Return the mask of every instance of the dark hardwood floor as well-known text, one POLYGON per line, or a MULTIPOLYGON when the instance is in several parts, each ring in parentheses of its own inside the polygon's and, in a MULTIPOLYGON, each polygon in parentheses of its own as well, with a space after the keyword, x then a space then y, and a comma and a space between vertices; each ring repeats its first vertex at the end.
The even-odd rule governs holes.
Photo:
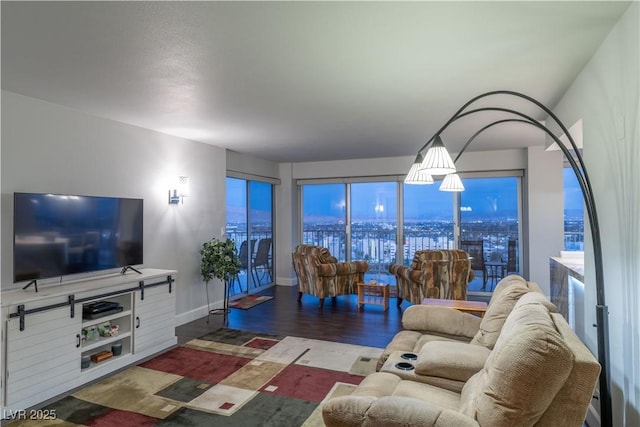
MULTIPOLYGON (((394 298, 390 298, 388 311, 383 311, 383 307, 374 305, 366 305, 358 311, 356 295, 344 295, 325 299, 324 307, 320 310, 318 298, 305 294, 299 303, 297 287, 275 286, 260 294, 275 296, 272 300, 263 303, 246 310, 231 308, 227 327, 237 329, 287 336, 294 336, 362 345, 384 348, 401 328, 402 311, 411 304, 405 301, 399 309, 394 298)), ((204 335, 223 326, 223 318, 219 315, 211 315, 207 324, 207 316, 176 328, 179 344, 204 335)))

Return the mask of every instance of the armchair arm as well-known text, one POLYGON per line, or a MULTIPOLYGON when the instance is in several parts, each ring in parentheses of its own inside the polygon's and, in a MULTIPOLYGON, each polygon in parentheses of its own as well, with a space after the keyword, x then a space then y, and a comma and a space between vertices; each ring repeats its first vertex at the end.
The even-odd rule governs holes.
POLYGON ((414 305, 407 308, 404 313, 402 319, 403 328, 406 329, 450 337, 458 339, 463 338, 470 340, 475 336, 479 329, 481 320, 479 317, 450 308, 446 307, 419 305, 414 305))
POLYGON ((332 276, 349 274, 362 273, 367 272, 369 268, 368 262, 364 261, 356 261, 352 262, 344 262, 321 264, 317 266, 318 275, 321 276, 331 277, 332 276))
POLYGON ((394 264, 389 266, 389 272, 394 275, 398 277, 403 279, 408 282, 417 284, 421 284, 423 280, 423 270, 419 269, 413 269, 410 267, 399 264, 394 264))
POLYGON ((390 396, 378 398, 366 396, 344 396, 331 399, 324 404, 322 411, 324 421, 327 426, 354 427, 365 425, 370 425, 390 427, 397 426, 471 427, 480 427, 476 421, 458 412, 440 407, 430 402, 408 397, 390 396))

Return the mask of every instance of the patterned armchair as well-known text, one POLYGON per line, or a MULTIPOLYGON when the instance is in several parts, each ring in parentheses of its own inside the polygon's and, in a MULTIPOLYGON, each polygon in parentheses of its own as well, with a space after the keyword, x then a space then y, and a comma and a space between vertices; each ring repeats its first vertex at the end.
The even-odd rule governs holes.
POLYGON ((333 297, 340 295, 356 293, 356 283, 364 281, 364 273, 370 268, 366 261, 344 262, 337 262, 336 258, 331 255, 328 249, 319 246, 303 245, 298 245, 292 254, 293 264, 298 280, 299 292, 298 299, 299 301, 304 293, 316 296, 320 299, 320 307, 322 308, 325 297, 333 297))
POLYGON ((414 304, 421 304, 424 298, 432 298, 466 300, 468 282, 474 279, 474 273, 471 269, 469 254, 461 250, 424 250, 415 252, 412 264, 409 268, 400 264, 390 265, 389 270, 396 278, 399 306, 404 298, 414 304))

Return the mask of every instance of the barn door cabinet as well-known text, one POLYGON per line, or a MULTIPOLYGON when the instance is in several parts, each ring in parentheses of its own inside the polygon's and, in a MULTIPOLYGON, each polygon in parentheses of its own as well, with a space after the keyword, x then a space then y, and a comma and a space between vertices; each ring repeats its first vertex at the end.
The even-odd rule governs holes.
POLYGON ((76 281, 61 285, 41 286, 37 293, 32 289, 2 292, 2 339, 3 349, 0 400, 5 415, 28 408, 176 345, 175 326, 176 270, 142 269, 140 274, 132 272, 76 281), (105 303, 114 308, 94 315, 90 309, 97 303, 105 303))

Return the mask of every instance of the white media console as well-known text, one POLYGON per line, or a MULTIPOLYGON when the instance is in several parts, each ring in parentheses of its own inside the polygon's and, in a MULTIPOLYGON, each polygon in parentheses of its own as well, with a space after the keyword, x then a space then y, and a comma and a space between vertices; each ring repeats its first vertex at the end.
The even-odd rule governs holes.
POLYGON ((175 330, 176 270, 142 269, 139 274, 132 271, 42 288, 37 293, 32 289, 2 292, 2 360, 0 402, 4 415, 24 410, 175 345, 177 341, 175 330), (105 315, 86 315, 87 306, 104 300, 118 307, 105 315), (111 351, 115 355, 102 361, 95 361, 97 354, 111 351), (99 336, 98 328, 112 327, 112 336, 99 336))

